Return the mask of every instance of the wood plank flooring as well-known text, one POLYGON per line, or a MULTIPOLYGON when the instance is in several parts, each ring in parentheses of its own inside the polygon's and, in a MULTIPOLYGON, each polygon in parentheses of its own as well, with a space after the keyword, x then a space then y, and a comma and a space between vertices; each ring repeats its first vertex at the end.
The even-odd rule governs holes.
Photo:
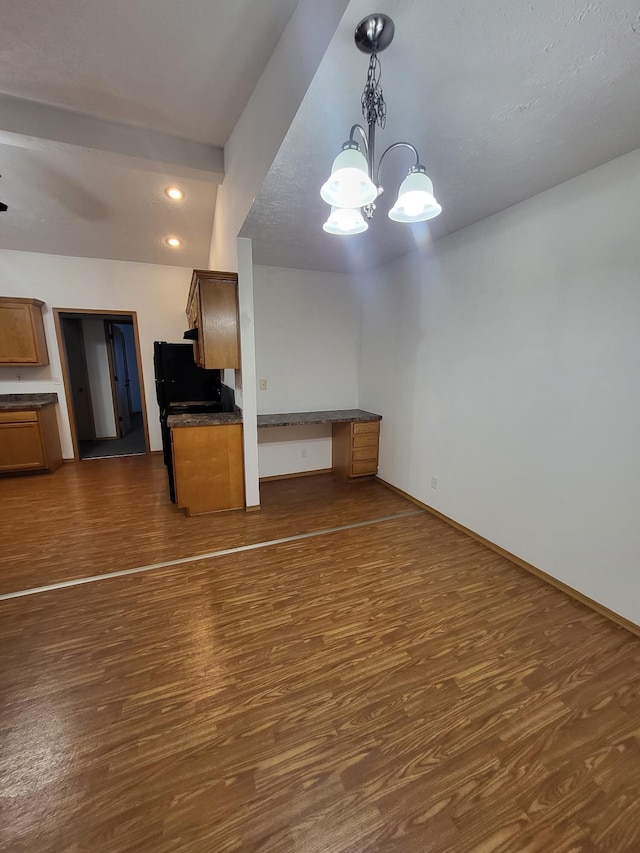
MULTIPOLYGON (((273 851, 280 853, 408 853, 415 851, 541 851, 640 851, 640 640, 444 523, 425 513, 166 569, 0 602, 0 760, 1 790, 0 849, 17 853, 81 853, 273 851)), ((376 482, 361 490, 319 477, 271 484, 262 521, 271 539, 270 514, 278 530, 300 530, 322 518, 363 520, 368 510, 376 517, 412 507, 376 482), (306 509, 316 488, 335 503, 310 520, 306 509)), ((134 460, 109 460, 114 503, 97 502, 81 472, 65 485, 79 531, 114 524, 112 568, 130 560, 119 519, 137 516, 144 472, 134 460)), ((39 570, 29 573, 26 544, 13 541, 30 528, 17 509, 2 541, 19 556, 12 583, 49 573, 44 538, 31 548, 39 570)), ((66 496, 62 485, 39 497, 22 485, 22 513, 53 518, 66 496)), ((136 562, 157 560, 159 531, 168 513, 150 523, 149 552, 145 552, 141 520, 132 534, 136 562)), ((106 565, 89 535, 77 536, 73 563, 106 565)), ((191 518, 167 522, 175 549, 186 548, 191 518)), ((260 533, 231 523, 231 540, 260 533)), ((203 550, 212 532, 196 527, 203 550)), ((48 554, 60 554, 57 540, 48 554)))
POLYGON ((49 476, 0 478, 0 594, 103 573, 171 560, 361 521, 414 509, 414 505, 371 480, 356 482, 348 491, 331 475, 315 476, 312 488, 300 487, 295 479, 263 484, 261 488, 261 512, 237 511, 189 518, 169 500, 166 471, 160 455, 91 460, 65 465, 49 476))

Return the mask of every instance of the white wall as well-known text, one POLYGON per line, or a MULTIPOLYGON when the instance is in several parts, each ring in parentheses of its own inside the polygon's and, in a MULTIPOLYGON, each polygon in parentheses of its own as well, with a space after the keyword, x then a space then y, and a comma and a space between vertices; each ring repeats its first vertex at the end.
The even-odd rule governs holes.
POLYGON ((0 368, 0 393, 58 392, 59 402, 58 414, 64 458, 73 457, 68 417, 61 377, 61 367, 51 308, 81 308, 105 311, 123 310, 137 313, 143 368, 143 382, 146 398, 151 450, 161 450, 161 438, 158 419, 159 415, 155 394, 153 362, 153 340, 180 342, 185 326, 185 308, 192 271, 186 268, 94 259, 77 258, 2 250, 0 254, 0 295, 42 299, 46 304, 44 320, 51 365, 41 368, 0 368), (23 376, 22 382, 15 379, 17 375, 23 376))
MULTIPOLYGON (((360 310, 356 283, 352 276, 260 266, 254 266, 254 295, 257 399, 259 413, 275 413, 355 408, 358 404, 358 371, 360 336, 360 310), (267 379, 267 391, 259 390, 261 379, 267 379)), ((259 472, 262 477, 331 467, 331 441, 329 428, 305 427, 305 431, 259 430, 259 472)))
POLYGON ((286 474, 325 470, 332 467, 331 425, 318 424, 301 426, 263 428, 258 431, 259 472, 261 477, 268 477, 286 474))
POLYGON ((640 254, 638 200, 640 196, 640 151, 636 151, 437 243, 429 255, 405 258, 364 281, 360 405, 382 413, 380 476, 504 548, 636 623, 640 623, 640 393, 638 383, 640 356, 640 254), (440 478, 437 490, 431 488, 432 475, 440 478))
POLYGON ((96 438, 105 438, 117 436, 112 386, 109 365, 107 344, 103 319, 88 318, 84 317, 82 321, 82 325, 91 398, 96 438))

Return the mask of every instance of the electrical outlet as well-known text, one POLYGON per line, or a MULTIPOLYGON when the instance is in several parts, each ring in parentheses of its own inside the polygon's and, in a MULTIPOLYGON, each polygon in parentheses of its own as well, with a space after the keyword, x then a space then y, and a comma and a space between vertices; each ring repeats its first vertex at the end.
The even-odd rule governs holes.
POLYGON ((259 380, 259 389, 262 391, 266 391, 268 388, 268 383, 266 378, 263 378, 259 380))
POLYGON ((62 383, 62 381, 60 377, 54 377, 53 381, 54 385, 60 386, 62 383))
POLYGON ((23 378, 21 374, 17 374, 15 378, 16 378, 16 381, 20 382, 24 379, 23 378))
POLYGON ((306 447, 301 449, 301 458, 307 459, 307 449, 306 447))
POLYGON ((436 476, 432 476, 431 481, 431 488, 435 490, 436 489, 438 488, 438 477, 436 476))

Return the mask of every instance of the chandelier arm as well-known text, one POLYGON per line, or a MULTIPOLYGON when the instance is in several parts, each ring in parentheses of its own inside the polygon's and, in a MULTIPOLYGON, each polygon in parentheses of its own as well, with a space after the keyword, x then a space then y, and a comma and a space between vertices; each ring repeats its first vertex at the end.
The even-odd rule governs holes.
POLYGON ((369 151, 367 136, 362 126, 358 124, 354 124, 351 128, 349 136, 349 141, 355 142, 354 135, 356 131, 359 131, 363 141, 365 150, 365 154, 368 155, 369 151))
POLYGON ((377 186, 380 192, 381 190, 381 172, 382 164, 387 154, 388 154, 393 150, 400 147, 404 147, 412 151, 415 157, 415 161, 414 168, 420 165, 419 155, 417 149, 411 143, 403 142, 396 142, 389 146, 382 154, 378 163, 377 176, 377 186))

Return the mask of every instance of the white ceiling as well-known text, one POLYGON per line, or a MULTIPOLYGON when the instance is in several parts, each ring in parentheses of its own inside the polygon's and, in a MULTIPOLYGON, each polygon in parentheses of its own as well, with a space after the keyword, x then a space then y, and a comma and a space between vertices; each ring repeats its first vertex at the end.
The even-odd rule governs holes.
MULTIPOLYGON (((637 2, 614 0, 606 4, 584 0, 538 0, 531 2, 432 0, 352 0, 260 191, 242 233, 253 238, 256 263, 337 271, 370 268, 463 227, 640 146, 640 14, 637 2), (359 107, 368 59, 353 46, 353 29, 372 10, 390 13, 396 24, 395 42, 381 56, 388 122, 378 138, 378 152, 394 141, 406 140, 417 146, 444 210, 438 219, 414 227, 392 222, 385 215, 411 159, 407 151, 393 152, 386 164, 382 179, 386 189, 368 233, 349 238, 326 236, 321 227, 329 212, 318 192, 351 125, 361 120, 359 107)), ((191 266, 206 266, 217 187, 222 179, 222 150, 298 0, 60 0, 0 0, 0 198, 11 208, 0 216, 0 248, 191 266), (178 183, 187 193, 185 201, 173 206, 162 194, 169 183, 178 183), (185 246, 174 252, 162 242, 170 234, 181 236, 185 246)))
POLYGON ((0 91, 19 97, 216 146, 224 146, 298 1, 293 0, 133 0, 0 0, 0 91))
POLYGON ((197 267, 206 266, 218 183, 222 178, 222 149, 247 102, 296 5, 298 0, 180 0, 0 0, 0 199, 10 206, 0 217, 0 248, 197 267), (187 193, 184 202, 173 204, 163 195, 166 186, 176 183, 187 193), (175 251, 163 242, 172 233, 182 238, 183 246, 175 251), (94 117, 95 122, 80 121, 82 116, 94 117))
POLYGON ((207 265, 217 186, 207 181, 148 170, 119 157, 109 158, 104 152, 74 146, 46 143, 37 148, 2 145, 0 149, 3 176, 0 182, 0 198, 9 204, 9 211, 0 215, 0 247, 26 251, 190 266, 207 265), (185 193, 185 201, 177 203, 169 201, 164 192, 167 186, 179 184, 185 193), (184 243, 178 251, 166 245, 164 238, 178 234, 184 243))

